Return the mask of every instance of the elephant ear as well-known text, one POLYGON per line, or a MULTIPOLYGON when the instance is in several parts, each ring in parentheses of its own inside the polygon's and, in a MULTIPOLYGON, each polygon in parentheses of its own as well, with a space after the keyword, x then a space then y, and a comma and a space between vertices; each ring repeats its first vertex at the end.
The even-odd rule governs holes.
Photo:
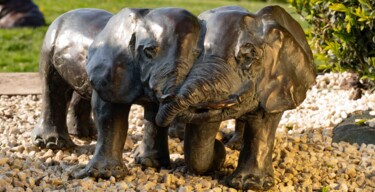
POLYGON ((249 29, 254 31, 253 35, 257 33, 262 40, 263 44, 263 59, 262 63, 263 69, 257 85, 257 90, 260 100, 260 104, 266 112, 272 113, 275 112, 281 112, 289 109, 293 109, 303 102, 306 96, 307 91, 315 81, 315 71, 312 53, 307 41, 303 30, 299 24, 282 8, 278 6, 268 6, 259 11, 255 16, 258 25, 257 29, 249 29))
POLYGON ((118 49, 120 53, 133 47, 134 41, 134 36, 139 25, 141 18, 145 15, 151 10, 147 9, 140 9, 124 8, 112 17, 108 22, 105 27, 101 32, 95 39, 91 47, 95 47, 95 45, 99 47, 105 44, 106 45, 110 46, 113 53, 111 54, 118 54, 117 52, 113 51, 118 49))

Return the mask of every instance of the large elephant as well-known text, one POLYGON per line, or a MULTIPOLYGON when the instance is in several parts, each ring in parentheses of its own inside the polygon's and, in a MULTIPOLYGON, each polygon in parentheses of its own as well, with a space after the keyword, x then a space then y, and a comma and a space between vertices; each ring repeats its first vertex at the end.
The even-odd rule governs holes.
POLYGON ((106 26, 95 39, 89 48, 88 54, 87 71, 89 79, 94 89, 92 100, 94 119, 98 132, 98 140, 93 158, 83 170, 76 172, 73 176, 77 178, 89 176, 107 178, 114 175, 117 179, 126 175, 126 168, 122 161, 123 148, 128 130, 128 114, 132 104, 141 104, 144 108, 145 128, 142 142, 135 152, 136 162, 143 165, 157 167, 166 166, 170 163, 168 147, 168 128, 156 126, 154 121, 160 103, 166 102, 174 96, 179 86, 186 77, 198 55, 197 47, 200 31, 200 24, 195 16, 186 10, 178 8, 160 8, 156 9, 124 9, 110 19, 106 26))
POLYGON ((113 14, 103 10, 95 9, 76 9, 61 15, 50 25, 44 39, 40 53, 39 72, 42 79, 42 106, 40 123, 35 127, 32 133, 32 140, 38 147, 57 149, 71 147, 75 145, 69 137, 68 128, 69 132, 83 137, 96 135, 96 131, 91 123, 91 108, 90 101, 92 89, 87 77, 86 68, 85 70, 87 50, 94 38, 104 27, 113 14), (71 106, 68 114, 68 107, 69 101, 71 106))
POLYGON ((171 100, 162 104, 156 118, 156 123, 165 128, 176 116, 179 120, 190 122, 186 128, 184 143, 185 160, 189 170, 198 174, 202 174, 214 169, 221 165, 225 158, 225 151, 222 143, 214 138, 218 129, 220 121, 233 118, 244 125, 244 137, 236 170, 225 180, 227 184, 238 189, 252 189, 263 190, 271 188, 274 184, 272 161, 272 155, 276 128, 284 111, 295 108, 305 99, 307 91, 315 81, 315 72, 312 54, 300 25, 282 8, 278 6, 269 6, 259 10, 256 14, 252 14, 235 7, 224 7, 215 9, 202 13, 199 17, 204 23, 205 28, 203 51, 191 70, 176 96, 171 100))

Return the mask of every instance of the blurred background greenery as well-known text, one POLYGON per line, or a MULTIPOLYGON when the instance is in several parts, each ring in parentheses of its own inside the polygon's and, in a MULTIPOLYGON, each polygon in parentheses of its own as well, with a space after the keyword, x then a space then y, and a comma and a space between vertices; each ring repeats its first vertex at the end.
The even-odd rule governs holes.
POLYGON ((55 18, 67 11, 79 8, 97 8, 104 9, 113 13, 117 12, 121 9, 127 7, 149 8, 162 7, 179 7, 184 8, 197 15, 206 10, 221 6, 230 5, 238 5, 243 7, 252 12, 255 12, 265 6, 272 4, 276 4, 280 5, 286 9, 305 27, 308 26, 306 22, 302 21, 301 17, 285 2, 287 0, 261 0, 255 1, 225 0, 148 0, 87 0, 83 1, 73 0, 33 0, 44 14, 47 24, 47 26, 34 29, 30 28, 0 29, 0 72, 27 72, 38 71, 39 52, 44 36, 49 24, 51 24, 55 18))
POLYGON ((375 89, 375 0, 290 0, 291 4, 310 26, 305 31, 311 47, 313 51, 318 71, 334 71, 339 72, 348 71, 357 73, 363 81, 369 81, 375 89))

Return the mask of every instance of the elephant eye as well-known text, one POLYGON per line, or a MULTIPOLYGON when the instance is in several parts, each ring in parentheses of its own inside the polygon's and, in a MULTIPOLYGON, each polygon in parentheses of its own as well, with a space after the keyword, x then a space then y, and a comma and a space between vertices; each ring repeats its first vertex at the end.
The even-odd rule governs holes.
POLYGON ((150 47, 145 47, 143 50, 144 54, 147 58, 152 59, 156 56, 158 49, 156 46, 152 46, 150 47))
POLYGON ((247 43, 243 46, 247 48, 251 48, 253 46, 249 43, 247 43))
POLYGON ((239 51, 238 57, 237 60, 240 64, 241 65, 243 70, 245 70, 249 69, 252 64, 257 60, 260 58, 258 58, 259 56, 254 46, 255 45, 249 44, 251 43, 247 43, 243 45, 242 45, 239 51))
POLYGON ((254 57, 256 53, 255 50, 254 46, 249 43, 248 43, 244 45, 240 48, 240 51, 241 55, 248 57, 254 57))

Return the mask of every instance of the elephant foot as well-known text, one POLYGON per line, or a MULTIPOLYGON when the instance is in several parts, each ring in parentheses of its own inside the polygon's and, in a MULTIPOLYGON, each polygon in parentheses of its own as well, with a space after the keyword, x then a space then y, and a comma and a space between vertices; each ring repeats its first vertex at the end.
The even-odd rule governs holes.
MULTIPOLYGON (((207 158, 202 159, 196 158, 189 158, 192 157, 196 157, 197 153, 193 155, 189 154, 189 152, 185 152, 185 161, 187 165, 188 170, 192 173, 199 175, 205 175, 211 173, 220 169, 224 163, 226 157, 226 153, 224 145, 221 141, 215 139, 213 155, 209 157, 209 161, 207 158)), ((200 154, 204 152, 199 152, 200 157, 204 156, 204 154, 202 155, 200 154)))
POLYGON ((225 183, 229 186, 237 189, 248 190, 268 190, 274 186, 275 185, 274 181, 273 176, 269 175, 257 175, 249 173, 245 174, 246 173, 236 173, 236 172, 226 178, 225 183))
POLYGON ((224 141, 226 146, 231 149, 236 150, 240 150, 242 145, 242 141, 243 137, 242 134, 239 134, 235 132, 236 133, 231 134, 226 137, 224 141))
POLYGON ((87 122, 81 122, 69 117, 68 115, 68 119, 67 124, 69 134, 76 136, 79 138, 96 138, 97 132, 97 131, 92 120, 91 120, 87 122))
POLYGON ((213 161, 211 171, 214 171, 220 169, 224 163, 226 158, 226 152, 224 144, 220 141, 219 140, 215 140, 215 143, 214 148, 215 152, 213 161))
POLYGON ((62 134, 55 131, 51 131, 45 128, 41 128, 40 126, 39 128, 35 127, 32 133, 32 140, 35 145, 42 148, 55 149, 63 149, 70 148, 76 146, 71 139, 68 134, 62 134))
POLYGON ((98 161, 98 158, 93 158, 89 163, 84 169, 79 169, 72 172, 70 176, 76 179, 81 179, 87 177, 92 177, 97 178, 108 179, 112 176, 116 178, 117 179, 121 179, 125 177, 125 176, 128 172, 127 168, 121 161, 105 159, 101 158, 100 157, 98 161))
POLYGON ((170 163, 169 153, 163 153, 154 149, 149 149, 143 142, 138 146, 136 147, 134 151, 134 155, 136 163, 141 164, 142 166, 158 168, 163 167, 167 167, 171 164, 170 163))

